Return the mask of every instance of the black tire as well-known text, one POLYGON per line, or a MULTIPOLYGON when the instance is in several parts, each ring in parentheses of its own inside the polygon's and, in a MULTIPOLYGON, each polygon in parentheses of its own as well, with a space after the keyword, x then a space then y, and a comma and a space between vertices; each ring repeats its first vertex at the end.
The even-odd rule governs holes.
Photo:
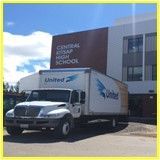
POLYGON ((9 126, 7 127, 6 128, 6 129, 9 135, 10 134, 12 136, 14 136, 22 134, 23 131, 24 130, 19 127, 15 127, 9 126))
POLYGON ((55 132, 56 136, 60 137, 61 138, 65 138, 70 134, 72 127, 72 118, 69 116, 65 116, 60 122, 60 123, 56 129, 55 127, 55 132))

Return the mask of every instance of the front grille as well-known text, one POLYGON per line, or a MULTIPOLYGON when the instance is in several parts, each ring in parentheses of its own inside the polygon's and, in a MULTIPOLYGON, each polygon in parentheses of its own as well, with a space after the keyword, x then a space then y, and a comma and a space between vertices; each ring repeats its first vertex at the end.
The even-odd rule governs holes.
POLYGON ((17 120, 16 122, 19 124, 33 124, 33 121, 23 120, 17 120))
POLYGON ((45 124, 49 123, 49 121, 37 121, 36 124, 45 124))
POLYGON ((16 108, 15 106, 14 113, 15 117, 37 117, 41 109, 40 107, 34 106, 17 106, 16 108))
POLYGON ((14 115, 17 117, 21 116, 25 116, 26 111, 26 107, 24 106, 19 106, 15 107, 14 111, 14 115))
POLYGON ((26 116, 33 117, 39 116, 38 115, 41 109, 40 107, 29 107, 28 109, 27 107, 27 112, 26 116))
POLYGON ((6 123, 13 123, 15 121, 13 120, 7 120, 6 118, 6 123))

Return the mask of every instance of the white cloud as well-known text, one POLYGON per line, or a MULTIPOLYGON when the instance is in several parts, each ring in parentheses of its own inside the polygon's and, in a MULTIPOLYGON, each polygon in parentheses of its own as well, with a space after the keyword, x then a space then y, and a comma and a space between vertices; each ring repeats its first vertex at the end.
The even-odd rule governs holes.
POLYGON ((48 33, 39 31, 36 31, 29 35, 16 35, 6 32, 4 32, 4 80, 5 82, 9 82, 9 84, 15 84, 19 79, 33 73, 30 73, 25 67, 24 70, 17 71, 17 67, 22 67, 26 64, 30 64, 29 62, 32 60, 38 60, 41 62, 40 63, 33 66, 36 71, 38 71, 38 69, 48 69, 49 67, 49 62, 46 62, 46 59, 50 59, 50 58, 52 35, 48 33))
POLYGON ((45 62, 45 63, 40 64, 42 65, 34 65, 35 72, 39 72, 37 71, 47 69, 49 68, 49 62, 45 62))
POLYGON ((6 22, 6 25, 9 26, 14 26, 16 24, 14 22, 10 21, 6 22))

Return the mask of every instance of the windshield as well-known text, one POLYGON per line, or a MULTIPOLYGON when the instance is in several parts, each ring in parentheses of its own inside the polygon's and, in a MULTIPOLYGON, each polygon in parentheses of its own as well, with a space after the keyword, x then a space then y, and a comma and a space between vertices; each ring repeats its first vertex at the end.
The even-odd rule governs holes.
POLYGON ((36 91, 32 91, 32 92, 29 96, 27 100, 28 101, 47 101, 62 102, 69 102, 70 92, 71 91, 65 90, 34 90, 36 91))

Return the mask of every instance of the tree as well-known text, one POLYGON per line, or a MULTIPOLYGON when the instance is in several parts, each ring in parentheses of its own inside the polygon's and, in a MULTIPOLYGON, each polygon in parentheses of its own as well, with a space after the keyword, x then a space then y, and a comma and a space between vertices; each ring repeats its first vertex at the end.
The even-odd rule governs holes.
POLYGON ((5 83, 3 81, 3 92, 5 92, 5 83))
POLYGON ((19 80, 14 87, 15 90, 18 94, 19 92, 19 83, 20 85, 19 80))
POLYGON ((4 83, 3 81, 3 88, 4 92, 8 92, 10 88, 10 86, 8 82, 4 83))
POLYGON ((14 87, 15 86, 11 85, 9 91, 9 92, 14 93, 15 91, 14 87))

